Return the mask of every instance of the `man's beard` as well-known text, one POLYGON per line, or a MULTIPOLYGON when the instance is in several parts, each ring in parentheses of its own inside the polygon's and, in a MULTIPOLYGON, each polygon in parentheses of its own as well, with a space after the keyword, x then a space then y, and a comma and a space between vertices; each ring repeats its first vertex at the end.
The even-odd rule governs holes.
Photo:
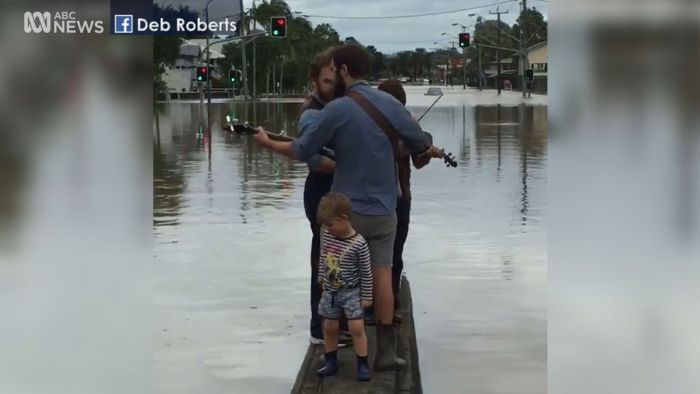
MULTIPOLYGON (((329 92, 323 89, 319 89, 318 88, 317 93, 319 97, 324 103, 328 103, 329 102, 336 98, 335 96, 334 98, 334 91, 329 92)), ((333 85, 335 88, 335 83, 333 85)))
POLYGON ((336 79, 334 84, 335 90, 334 95, 336 98, 344 95, 347 87, 344 82, 340 73, 339 70, 336 70, 336 79))

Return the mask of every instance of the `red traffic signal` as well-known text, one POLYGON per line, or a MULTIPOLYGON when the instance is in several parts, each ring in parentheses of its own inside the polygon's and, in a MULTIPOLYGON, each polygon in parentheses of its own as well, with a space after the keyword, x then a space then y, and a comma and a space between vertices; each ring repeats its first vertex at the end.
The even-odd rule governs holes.
POLYGON ((208 78, 208 67, 197 67, 197 73, 196 77, 198 82, 207 82, 208 78))
POLYGON ((287 24, 286 21, 286 17, 272 17, 270 25, 271 29, 270 33, 272 37, 277 38, 282 38, 286 37, 287 31, 286 33, 286 28, 287 24))
POLYGON ((470 34, 468 33, 460 33, 459 36, 459 45, 461 48, 465 48, 470 46, 470 34))

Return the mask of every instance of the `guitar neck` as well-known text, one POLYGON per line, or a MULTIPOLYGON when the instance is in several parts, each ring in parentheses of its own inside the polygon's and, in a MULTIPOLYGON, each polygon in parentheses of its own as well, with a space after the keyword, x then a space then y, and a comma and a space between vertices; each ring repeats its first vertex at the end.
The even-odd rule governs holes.
MULTIPOLYGON (((290 142, 295 140, 294 138, 275 133, 274 132, 266 131, 266 133, 272 140, 284 142, 290 142)), ((243 132, 243 134, 256 134, 257 130, 251 127, 247 126, 241 126, 241 128, 243 132)))
MULTIPOLYGON (((272 141, 273 140, 283 142, 291 142, 295 140, 295 138, 290 137, 268 131, 266 133, 272 141)), ((232 128, 243 134, 248 134, 253 135, 257 133, 257 130, 249 126, 239 125, 233 125, 232 128)), ((335 155, 333 151, 325 147, 323 147, 318 153, 323 156, 327 157, 335 161, 335 155)))

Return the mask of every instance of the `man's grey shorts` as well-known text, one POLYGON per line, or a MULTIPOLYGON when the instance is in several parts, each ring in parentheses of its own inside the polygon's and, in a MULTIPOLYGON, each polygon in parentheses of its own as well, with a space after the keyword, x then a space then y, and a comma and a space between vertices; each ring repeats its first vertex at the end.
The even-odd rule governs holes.
POLYGON ((358 320, 363 318, 363 310, 361 306, 360 287, 348 289, 343 289, 336 291, 323 291, 319 304, 318 311, 319 315, 327 319, 338 320, 344 312, 347 320, 358 320))
POLYGON ((352 213, 351 220, 353 228, 366 239, 370 250, 371 260, 372 266, 392 268, 393 258, 394 242, 396 234, 397 219, 395 211, 392 214, 384 216, 365 216, 352 213))

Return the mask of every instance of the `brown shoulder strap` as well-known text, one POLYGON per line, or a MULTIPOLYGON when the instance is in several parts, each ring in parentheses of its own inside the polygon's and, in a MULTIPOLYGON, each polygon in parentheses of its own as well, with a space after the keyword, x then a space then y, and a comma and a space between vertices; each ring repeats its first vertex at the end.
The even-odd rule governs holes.
POLYGON ((398 132, 388 119, 368 100, 361 94, 355 91, 348 91, 347 95, 356 102, 385 133, 389 139, 391 144, 395 159, 398 160, 400 156, 399 147, 399 137, 398 132))
POLYGON ((386 134, 390 142, 394 156, 398 180, 402 195, 410 200, 410 168, 407 160, 402 160, 399 147, 399 136, 398 131, 391 123, 377 108, 377 107, 368 100, 361 94, 355 91, 349 91, 345 94, 355 101, 386 134))

